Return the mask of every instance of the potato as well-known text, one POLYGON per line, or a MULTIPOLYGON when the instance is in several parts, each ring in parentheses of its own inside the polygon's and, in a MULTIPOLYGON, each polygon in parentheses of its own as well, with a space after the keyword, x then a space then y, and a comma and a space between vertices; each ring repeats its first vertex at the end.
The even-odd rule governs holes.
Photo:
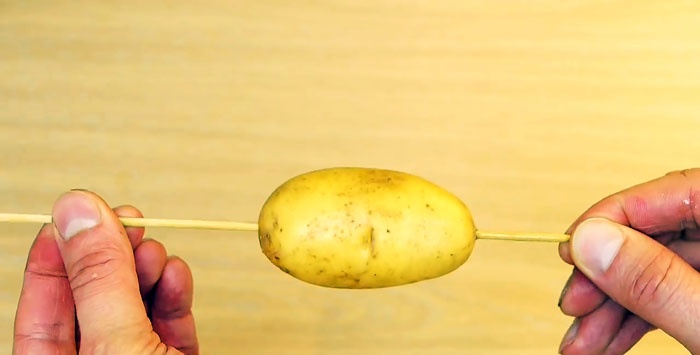
POLYGON ((365 168, 342 167, 313 171, 292 178, 277 188, 264 203, 259 216, 259 241, 262 251, 271 262, 285 272, 302 281, 321 286, 337 288, 378 288, 402 285, 442 276, 458 268, 467 260, 475 245, 475 227, 469 209, 458 198, 440 187, 419 177, 396 171, 365 168))

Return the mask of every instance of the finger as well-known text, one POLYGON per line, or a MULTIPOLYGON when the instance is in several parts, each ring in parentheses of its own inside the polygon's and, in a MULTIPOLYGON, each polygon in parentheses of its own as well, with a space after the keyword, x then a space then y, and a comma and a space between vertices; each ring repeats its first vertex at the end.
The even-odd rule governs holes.
MULTIPOLYGON (((136 249, 141 242, 143 238, 146 230, 142 227, 124 227, 125 230, 131 244, 132 249, 136 249)), ((141 211, 134 207, 129 205, 122 205, 124 206, 119 206, 113 209, 114 213, 119 217, 138 218, 143 218, 141 211)))
POLYGON ((163 271, 166 265, 167 256, 165 247, 160 243, 154 240, 146 239, 135 249, 134 254, 135 262, 141 296, 144 297, 151 292, 158 281, 161 277, 163 271))
MULTIPOLYGON (((590 208, 572 224, 568 231, 570 234, 582 221, 595 217, 604 218, 633 228, 644 234, 653 236, 662 233, 690 230, 690 238, 699 238, 698 221, 700 217, 700 168, 672 172, 664 176, 629 188, 605 198, 590 208)), ((571 263, 568 243, 562 243, 559 249, 562 259, 571 263)))
POLYGON ((590 281, 581 271, 574 269, 567 285, 562 293, 559 306, 563 313, 570 316, 581 317, 586 315, 592 312, 603 304, 608 297, 600 291, 597 286, 590 281))
POLYGON ((608 346, 614 338, 618 331, 625 317, 626 310, 612 300, 608 300, 601 306, 592 313, 581 318, 577 318, 572 326, 564 337, 560 346, 560 353, 565 355, 586 354, 601 354, 608 346))
POLYGON ((647 235, 655 235, 662 233, 674 231, 678 232, 688 229, 697 229, 700 203, 699 195, 700 179, 700 168, 673 172, 664 176, 636 186, 632 187, 610 197, 591 210, 588 217, 579 219, 579 223, 592 216, 605 218, 633 228, 647 235))
POLYGON ((696 269, 700 269, 700 242, 691 242, 678 240, 669 244, 668 248, 677 254, 685 261, 696 269))
POLYGON ((141 299, 132 248, 122 225, 117 217, 104 201, 94 194, 82 191, 74 191, 65 194, 54 204, 53 218, 57 244, 65 265, 75 304, 77 317, 81 327, 81 345, 112 339, 116 336, 138 340, 143 338, 145 334, 150 334, 151 328, 141 299))
POLYGON ((15 317, 14 332, 14 354, 74 354, 76 350, 74 309, 70 286, 59 251, 56 244, 52 225, 45 225, 41 229, 31 247, 28 255, 23 284, 15 317))
POLYGON ((634 345, 640 341, 643 336, 654 328, 646 321, 633 314, 628 314, 627 318, 624 321, 620 329, 604 353, 607 355, 619 355, 626 354, 634 345))
POLYGON ((630 228, 602 219, 592 219, 581 223, 572 236, 572 255, 578 268, 604 292, 622 306, 664 331, 686 346, 693 353, 700 351, 700 340, 696 335, 698 329, 696 325, 700 315, 695 303, 695 297, 700 291, 700 277, 694 269, 676 254, 654 240, 630 228))
POLYGON ((193 281, 192 274, 187 264, 177 257, 173 257, 168 260, 160 280, 156 286, 152 308, 152 321, 154 330, 159 334, 163 342, 189 355, 198 354, 199 348, 192 309, 193 299, 193 281))

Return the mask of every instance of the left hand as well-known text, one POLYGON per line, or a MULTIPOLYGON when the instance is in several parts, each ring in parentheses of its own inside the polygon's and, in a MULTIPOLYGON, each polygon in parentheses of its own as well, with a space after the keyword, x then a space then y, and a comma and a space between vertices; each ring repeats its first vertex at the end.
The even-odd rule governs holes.
POLYGON ((29 252, 24 277, 24 281, 15 318, 13 354, 75 354, 79 353, 122 354, 199 354, 199 349, 192 310, 193 285, 191 272, 186 263, 177 257, 168 257, 162 244, 154 240, 144 239, 144 228, 123 228, 117 217, 142 217, 141 212, 130 206, 121 206, 112 210, 98 195, 83 191, 72 191, 62 196, 55 204, 53 213, 54 223, 42 227, 29 252), (90 215, 100 217, 93 221, 86 218, 90 215))

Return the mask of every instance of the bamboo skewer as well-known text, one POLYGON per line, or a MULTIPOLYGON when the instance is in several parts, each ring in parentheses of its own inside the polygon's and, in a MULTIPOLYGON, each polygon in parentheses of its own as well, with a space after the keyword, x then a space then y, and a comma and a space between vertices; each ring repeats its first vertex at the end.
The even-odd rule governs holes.
MULTIPOLYGON (((122 224, 127 227, 154 227, 177 228, 207 229, 222 230, 251 231, 257 231, 258 227, 257 223, 242 222, 220 221, 193 220, 175 219, 134 218, 133 218, 121 217, 119 219, 122 224)), ((52 215, 28 214, 0 213, 0 222, 19 223, 52 223, 52 215)))
POLYGON ((538 233, 521 233, 519 232, 503 233, 476 231, 476 239, 483 239, 500 240, 511 241, 521 241, 544 242, 569 242, 570 236, 566 234, 538 233))
MULTIPOLYGON (((220 221, 175 219, 133 218, 121 217, 119 219, 122 224, 127 227, 153 227, 176 228, 206 229, 219 230, 252 231, 258 231, 258 223, 248 222, 220 221)), ((513 241, 550 242, 565 242, 569 240, 570 236, 566 234, 534 233, 503 233, 476 231, 476 239, 483 239, 513 241)), ((41 223, 43 224, 52 223, 52 216, 41 214, 30 214, 0 213, 0 222, 15 223, 41 223)))

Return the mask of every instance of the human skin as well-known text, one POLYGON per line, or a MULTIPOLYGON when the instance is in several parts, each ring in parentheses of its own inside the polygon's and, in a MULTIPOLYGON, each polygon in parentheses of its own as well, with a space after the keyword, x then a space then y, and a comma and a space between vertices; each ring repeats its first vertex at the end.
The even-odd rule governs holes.
POLYGON ((97 195, 84 191, 73 191, 61 196, 54 206, 54 224, 43 225, 29 251, 22 288, 15 319, 13 354, 74 354, 78 353, 95 354, 129 353, 134 354, 199 354, 199 349, 192 310, 193 284, 191 270, 182 259, 168 255, 163 245, 155 240, 144 239, 144 228, 123 228, 117 217, 142 217, 141 211, 131 206, 122 206, 112 209, 97 195), (74 223, 70 238, 65 240, 66 223, 89 208, 96 208, 100 217, 95 226, 76 232, 74 223))
POLYGON ((584 354, 623 354, 633 347, 646 333, 655 329, 661 329, 676 339, 693 353, 700 353, 700 339, 696 335, 700 328, 700 309, 698 299, 700 292, 700 277, 696 270, 700 267, 700 231, 697 224, 700 219, 700 169, 691 169, 669 173, 664 176, 629 188, 607 197, 592 206, 575 221, 567 232, 572 234, 571 240, 560 245, 559 252, 562 259, 575 267, 562 293, 559 305, 563 313, 576 319, 562 341, 560 352, 567 355, 584 354))

